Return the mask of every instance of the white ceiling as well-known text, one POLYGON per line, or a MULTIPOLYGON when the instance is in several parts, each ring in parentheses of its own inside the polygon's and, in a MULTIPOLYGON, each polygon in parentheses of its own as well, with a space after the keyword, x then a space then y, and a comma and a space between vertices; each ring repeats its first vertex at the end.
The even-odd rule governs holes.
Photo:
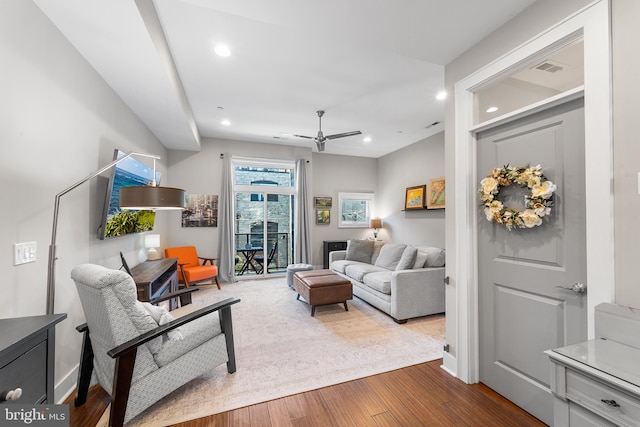
POLYGON ((319 1, 301 0, 33 0, 168 149, 198 151, 203 137, 315 147, 312 141, 291 136, 297 134, 315 136, 318 130, 317 109, 325 110, 322 129, 325 135, 360 130, 363 134, 326 142, 326 153, 378 158, 443 130, 444 103, 434 98, 443 89, 445 65, 536 0, 332 0, 319 1), (224 42, 230 46, 232 54, 225 58, 213 54, 213 43, 224 42), (232 122, 228 127, 220 123, 223 118, 232 122), (373 138, 369 144, 362 141, 365 135, 373 138))

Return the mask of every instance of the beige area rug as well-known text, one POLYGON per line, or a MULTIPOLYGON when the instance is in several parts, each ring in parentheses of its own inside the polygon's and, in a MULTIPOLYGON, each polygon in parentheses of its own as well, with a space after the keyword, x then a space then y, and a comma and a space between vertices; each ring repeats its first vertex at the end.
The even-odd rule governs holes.
POLYGON ((241 302, 232 306, 237 366, 236 374, 228 374, 223 364, 180 388, 132 420, 131 426, 165 426, 360 378, 436 359, 441 357, 445 334, 444 314, 410 320, 404 325, 396 324, 390 317, 357 298, 348 302, 349 311, 345 312, 341 304, 317 307, 315 317, 310 317, 310 306, 301 300, 296 300, 297 293, 286 285, 285 277, 272 279, 245 281, 223 285, 222 290, 206 286, 194 294, 193 309, 233 296, 240 298, 241 302))

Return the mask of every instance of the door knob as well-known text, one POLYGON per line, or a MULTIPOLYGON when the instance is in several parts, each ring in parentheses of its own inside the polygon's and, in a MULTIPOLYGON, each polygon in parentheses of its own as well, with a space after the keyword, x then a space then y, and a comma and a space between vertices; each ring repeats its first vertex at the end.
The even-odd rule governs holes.
POLYGON ((568 287, 564 286, 556 286, 556 288, 560 288, 573 291, 574 293, 578 294, 582 294, 586 293, 587 287, 585 284, 576 282, 572 286, 568 287))

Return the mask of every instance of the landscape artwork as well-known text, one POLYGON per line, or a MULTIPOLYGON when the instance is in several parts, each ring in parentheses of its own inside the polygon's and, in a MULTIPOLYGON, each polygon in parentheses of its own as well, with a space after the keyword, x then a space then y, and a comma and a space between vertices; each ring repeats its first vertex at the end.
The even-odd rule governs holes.
POLYGON ((426 185, 419 185, 421 186, 407 187, 405 195, 405 210, 423 209, 425 205, 425 197, 426 185))
POLYGON ((319 196, 315 196, 317 197, 314 197, 314 204, 315 208, 330 208, 332 205, 332 197, 319 196))
POLYGON ((186 207, 182 214, 182 227, 217 227, 218 213, 218 195, 190 194, 186 194, 186 207))
POLYGON ((316 224, 321 225, 325 225, 330 224, 330 210, 328 209, 317 209, 316 212, 316 224))
POLYGON ((427 209, 441 209, 445 208, 445 177, 430 180, 427 191, 427 209))

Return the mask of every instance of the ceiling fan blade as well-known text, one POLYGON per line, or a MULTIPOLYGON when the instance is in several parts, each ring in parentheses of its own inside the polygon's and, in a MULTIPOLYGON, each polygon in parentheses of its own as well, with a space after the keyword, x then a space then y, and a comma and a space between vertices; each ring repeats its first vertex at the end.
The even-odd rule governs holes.
POLYGON ((331 140, 335 139, 340 138, 357 135, 361 134, 361 131, 351 131, 353 132, 348 132, 337 134, 329 135, 324 138, 331 140))
POLYGON ((314 139, 314 137, 302 135, 298 135, 294 134, 293 136, 295 137, 309 139, 314 139))

